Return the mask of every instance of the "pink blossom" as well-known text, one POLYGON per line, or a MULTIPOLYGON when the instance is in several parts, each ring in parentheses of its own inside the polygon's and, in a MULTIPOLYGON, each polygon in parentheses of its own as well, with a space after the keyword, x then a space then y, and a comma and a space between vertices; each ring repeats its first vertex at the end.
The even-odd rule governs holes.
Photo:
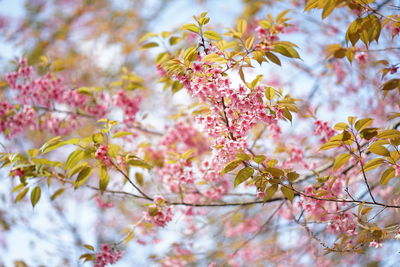
POLYGON ((383 247, 383 243, 382 243, 378 241, 374 240, 369 243, 369 247, 379 248, 383 247))
POLYGON ((108 166, 112 166, 112 163, 110 157, 108 155, 108 146, 106 145, 100 145, 96 151, 95 154, 95 158, 102 162, 104 164, 108 166))
POLYGON ((95 260, 94 267, 104 267, 108 265, 116 263, 122 256, 123 252, 114 250, 114 248, 110 248, 109 244, 102 244, 101 247, 101 251, 96 254, 95 256, 95 260))

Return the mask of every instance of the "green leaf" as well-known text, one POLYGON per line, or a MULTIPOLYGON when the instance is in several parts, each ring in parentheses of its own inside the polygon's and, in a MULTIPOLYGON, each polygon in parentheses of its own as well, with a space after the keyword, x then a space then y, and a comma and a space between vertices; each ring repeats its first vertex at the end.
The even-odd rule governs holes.
POLYGON ((181 29, 182 30, 187 30, 195 33, 199 33, 200 32, 200 28, 194 24, 186 24, 182 26, 181 29))
POLYGON ((131 159, 130 161, 129 159, 127 163, 132 166, 137 167, 148 169, 151 169, 152 167, 152 166, 142 160, 138 159, 131 159))
POLYGON ((238 159, 233 161, 232 161, 226 164, 222 171, 221 172, 222 174, 227 173, 233 170, 239 166, 242 162, 242 160, 238 159))
POLYGON ((383 84, 382 89, 383 90, 387 91, 395 89, 399 87, 400 85, 400 79, 392 79, 388 81, 383 84))
POLYGON ((143 186, 144 182, 144 178, 142 173, 136 172, 135 175, 135 179, 137 183, 141 186, 143 186))
POLYGON ((31 191, 31 195, 30 197, 32 206, 35 207, 35 206, 38 202, 40 200, 41 194, 41 188, 38 186, 37 186, 31 191))
POLYGON ((95 250, 93 246, 86 244, 82 246, 84 246, 84 247, 92 251, 94 251, 95 250))
POLYGON ((367 149, 371 152, 378 155, 385 156, 389 156, 390 154, 389 150, 385 147, 379 144, 374 143, 367 149))
POLYGON ((268 100, 272 100, 274 98, 275 94, 275 89, 272 87, 266 87, 265 90, 265 96, 268 100))
POLYGON ((205 31, 203 35, 205 36, 203 37, 205 37, 212 40, 222 40, 221 36, 218 33, 214 31, 205 31))
POLYGON ((102 166, 100 167, 99 168, 99 175, 100 179, 99 180, 99 184, 100 192, 103 193, 106 189, 108 185, 110 177, 109 177, 106 166, 102 166))
POLYGON ((355 129, 358 131, 360 131, 367 127, 371 125, 373 121, 371 118, 364 118, 366 119, 361 119, 356 122, 355 125, 355 129))
POLYGON ((386 185, 394 176, 395 178, 395 169, 392 167, 390 167, 384 171, 381 177, 380 182, 381 185, 386 185))
POLYGON ((155 33, 150 32, 148 33, 147 33, 141 37, 138 41, 140 43, 148 39, 149 38, 153 37, 157 37, 158 35, 155 33))
POLYGON ((263 200, 266 201, 272 198, 276 192, 278 188, 278 184, 274 184, 272 185, 266 189, 265 194, 265 196, 263 200))
POLYGON ((274 54, 270 52, 266 52, 265 55, 268 59, 277 65, 281 66, 281 62, 279 58, 274 54))
POLYGON ((118 132, 113 135, 112 138, 117 138, 130 135, 131 135, 135 134, 131 132, 121 131, 122 132, 118 132))
POLYGON ((363 129, 360 133, 360 136, 365 139, 368 140, 372 139, 373 138, 378 135, 377 128, 367 128, 363 129))
POLYGON ((292 47, 288 45, 280 44, 276 44, 278 45, 274 45, 273 50, 287 57, 292 58, 299 58, 300 60, 300 57, 297 51, 292 47))
POLYGON ((73 151, 69 156, 65 164, 65 170, 68 170, 74 167, 83 159, 84 155, 84 151, 80 149, 76 149, 78 150, 73 151))
POLYGON ((372 207, 366 207, 362 209, 360 213, 362 216, 367 214, 368 213, 372 210, 372 207))
POLYGON ((270 167, 271 168, 266 168, 263 170, 269 173, 273 176, 276 177, 280 177, 284 175, 284 173, 281 169, 270 167))
POLYGON ((264 162, 266 158, 266 156, 262 155, 256 155, 253 157, 253 161, 257 163, 258 164, 260 164, 264 162))
POLYGON ((322 14, 322 19, 324 19, 329 16, 336 6, 336 2, 338 1, 334 0, 325 0, 325 3, 322 14))
POLYGON ((94 254, 86 253, 87 254, 82 254, 79 259, 83 259, 85 261, 83 262, 90 261, 91 261, 95 259, 95 255, 94 254))
POLYGON ((54 200, 55 199, 62 194, 65 190, 64 188, 61 188, 59 189, 54 193, 53 194, 51 197, 51 200, 54 200))
POLYGON ((257 23, 263 28, 265 29, 269 29, 273 26, 272 25, 269 21, 265 20, 262 20, 257 23))
POLYGON ((228 61, 225 58, 217 54, 213 53, 214 54, 209 54, 202 58, 202 61, 205 62, 218 62, 225 63, 228 61))
POLYGON ((289 188, 288 188, 285 186, 281 186, 281 191, 282 193, 289 201, 293 202, 294 196, 295 195, 293 190, 289 188))
POLYGON ((171 36, 173 37, 170 37, 169 42, 170 45, 174 45, 178 43, 181 39, 181 38, 175 36, 171 36))
POLYGON ((245 181, 251 177, 254 173, 254 169, 253 169, 250 167, 246 167, 242 169, 238 172, 238 173, 234 181, 234 187, 238 187, 237 186, 245 181))
POLYGON ((399 138, 400 136, 400 131, 394 129, 390 129, 388 130, 384 130, 379 132, 378 137, 378 138, 385 139, 399 138))
POLYGON ((239 153, 234 156, 237 158, 245 161, 249 161, 251 159, 251 155, 244 153, 239 153))
POLYGON ((360 18, 358 18, 352 22, 349 26, 346 33, 346 43, 351 42, 353 46, 355 45, 360 38, 360 34, 362 19, 360 18))
POLYGON ((321 150, 326 150, 330 149, 335 148, 342 145, 342 142, 338 141, 328 141, 328 142, 321 146, 320 149, 321 150))
POLYGON ((317 8, 319 4, 320 0, 308 0, 305 7, 304 11, 309 11, 309 10, 317 8))
POLYGON ((101 133, 96 133, 92 135, 92 139, 93 143, 98 144, 102 143, 104 140, 103 134, 101 133))
POLYGON ((243 19, 239 19, 238 23, 237 24, 237 31, 243 34, 243 32, 244 34, 247 28, 247 21, 243 19))
POLYGON ((335 130, 342 131, 348 128, 349 127, 346 123, 342 122, 341 122, 339 123, 338 123, 333 127, 335 130))
POLYGON ((250 83, 250 88, 254 89, 259 83, 262 79, 263 77, 263 75, 257 75, 255 79, 250 83))
POLYGON ((150 42, 145 44, 140 48, 143 50, 152 48, 160 46, 157 44, 159 43, 154 42, 150 42))
POLYGON ((348 162, 351 157, 352 156, 348 153, 343 153, 345 154, 342 154, 336 158, 334 162, 333 169, 336 170, 338 169, 346 163, 348 162))
POLYGON ((75 184, 74 188, 76 189, 80 186, 83 185, 90 176, 93 170, 93 168, 89 166, 85 166, 79 173, 75 182, 75 184))
POLYGON ((22 191, 16 196, 15 202, 17 202, 23 199, 29 190, 28 186, 27 188, 26 188, 22 191))
POLYGON ((376 168, 382 165, 385 161, 384 159, 380 158, 375 158, 377 159, 373 159, 365 164, 364 169, 364 171, 368 171, 376 168))
POLYGON ((27 152, 28 156, 32 158, 36 157, 38 155, 39 151, 39 149, 29 149, 27 152))
POLYGON ((301 176, 297 173, 295 172, 288 172, 290 173, 286 173, 288 174, 286 175, 289 180, 293 182, 294 181, 301 176))

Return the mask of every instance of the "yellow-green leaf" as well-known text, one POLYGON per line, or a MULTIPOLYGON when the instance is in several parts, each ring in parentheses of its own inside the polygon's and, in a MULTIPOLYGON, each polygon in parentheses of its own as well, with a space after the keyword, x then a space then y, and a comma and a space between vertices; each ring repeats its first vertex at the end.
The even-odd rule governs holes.
POLYGON ((355 129, 359 131, 360 131, 367 127, 371 125, 373 121, 371 118, 364 118, 366 119, 361 119, 356 122, 355 125, 355 129))
POLYGON ((281 191, 284 196, 290 201, 292 202, 294 198, 294 191, 291 189, 284 186, 281 186, 281 191))
POLYGON ((379 144, 374 143, 367 149, 371 152, 378 155, 385 156, 389 156, 390 154, 389 150, 385 147, 379 144))
POLYGON ((263 200, 266 201, 272 198, 276 192, 278 188, 278 184, 274 184, 272 185, 265 190, 265 196, 263 200))
POLYGON ((366 171, 368 171, 376 168, 382 165, 385 161, 383 158, 375 158, 377 159, 373 159, 365 164, 364 169, 366 171))
POLYGON ((144 50, 145 49, 147 49, 157 47, 159 46, 159 44, 155 42, 150 42, 145 44, 140 48, 144 50))
POLYGON ((386 185, 394 176, 395 178, 395 169, 393 167, 389 167, 389 168, 385 170, 382 174, 380 181, 381 186, 382 185, 386 185))
POLYGON ((348 153, 343 153, 345 154, 342 154, 336 158, 334 162, 333 169, 336 170, 338 169, 346 163, 348 162, 348 161, 351 157, 352 156, 348 153))
POLYGON ((151 169, 152 167, 152 166, 142 160, 138 159, 132 159, 127 161, 128 164, 134 167, 138 167, 147 169, 151 169))
POLYGON ((102 166, 100 167, 99 168, 99 184, 100 192, 103 193, 106 189, 108 185, 109 181, 109 174, 108 174, 106 166, 102 166))
POLYGON ((26 188, 19 193, 16 197, 15 202, 17 202, 21 200, 22 200, 29 190, 28 186, 27 188, 26 188))
POLYGON ((86 181, 90 176, 93 170, 93 168, 89 166, 85 166, 79 173, 75 182, 75 189, 77 188, 86 182, 86 181))
POLYGON ((205 31, 204 33, 204 37, 205 37, 212 40, 222 40, 221 36, 216 32, 214 31, 205 31))
POLYGON ((234 181, 234 187, 235 187, 242 183, 251 177, 254 173, 254 169, 253 169, 250 167, 246 167, 242 169, 238 172, 238 173, 234 181))
POLYGON ((240 159, 232 161, 227 164, 226 165, 223 169, 221 173, 227 173, 233 170, 239 166, 242 162, 242 160, 238 160, 240 159))
POLYGON ((64 188, 61 188, 59 189, 54 193, 53 194, 51 197, 51 200, 54 200, 55 199, 62 194, 65 190, 64 188))
POLYGON ((32 206, 35 207, 35 206, 38 202, 40 200, 41 194, 41 188, 38 186, 37 186, 31 191, 31 195, 30 197, 32 206))
POLYGON ((135 134, 131 132, 121 131, 122 132, 118 132, 113 135, 112 138, 117 138, 130 135, 131 135, 135 134))

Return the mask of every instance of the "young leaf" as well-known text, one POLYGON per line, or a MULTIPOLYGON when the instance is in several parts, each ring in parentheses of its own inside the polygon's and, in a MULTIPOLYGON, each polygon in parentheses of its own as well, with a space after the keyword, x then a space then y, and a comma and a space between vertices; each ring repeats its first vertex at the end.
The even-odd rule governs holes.
POLYGON ((35 207, 35 206, 38 202, 40 200, 41 194, 41 188, 38 186, 37 186, 31 191, 31 195, 30 197, 32 206, 35 207))
POLYGON ((276 192, 278 188, 278 184, 274 184, 272 185, 266 189, 265 194, 265 196, 263 200, 266 201, 272 198, 273 196, 276 192))
POLYGON ((242 162, 243 161, 239 159, 237 160, 232 161, 227 164, 226 164, 221 173, 224 174, 222 173, 227 173, 233 170, 239 166, 242 162))
POLYGON ((65 190, 64 188, 61 188, 59 189, 54 193, 53 194, 51 197, 51 200, 54 200, 55 199, 62 194, 65 190))
POLYGON ((234 181, 234 187, 236 187, 240 184, 245 181, 249 178, 254 174, 254 169, 253 169, 250 167, 246 167, 242 169, 238 172, 238 173, 234 181))
POLYGON ((127 162, 127 163, 132 166, 137 167, 148 169, 151 169, 152 167, 152 166, 145 162, 141 160, 137 159, 132 159, 127 162))
POLYGON ((281 186, 281 191, 284 196, 290 201, 293 202, 294 196, 294 192, 293 190, 288 188, 284 186, 281 186))
POLYGON ((85 166, 79 173, 75 182, 75 189, 82 185, 90 176, 93 170, 93 168, 89 166, 85 166))
POLYGON ((99 169, 99 184, 100 192, 103 193, 106 189, 108 185, 109 181, 109 174, 108 174, 106 166, 101 166, 99 169))
POLYGON ((384 171, 381 177, 380 182, 381 185, 386 185, 395 175, 395 169, 392 167, 390 167, 384 171))
POLYGON ((345 154, 342 154, 336 158, 334 162, 333 169, 336 170, 338 169, 346 163, 348 162, 348 161, 351 157, 352 156, 348 153, 343 153, 345 154))
POLYGON ((204 33, 204 37, 205 37, 212 40, 216 40, 218 41, 223 39, 221 37, 218 33, 214 31, 205 31, 204 33))

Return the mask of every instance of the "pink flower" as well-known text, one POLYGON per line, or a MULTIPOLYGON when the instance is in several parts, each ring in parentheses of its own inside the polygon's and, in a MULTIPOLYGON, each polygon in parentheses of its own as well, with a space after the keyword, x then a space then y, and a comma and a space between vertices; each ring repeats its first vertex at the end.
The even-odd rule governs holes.
POLYGON ((95 153, 95 158, 104 163, 102 164, 108 165, 106 166, 111 166, 112 164, 112 163, 108 155, 108 146, 106 145, 100 145, 95 153))
POLYGON ((383 243, 379 242, 375 240, 374 240, 369 243, 369 247, 379 248, 383 247, 383 243))
POLYGON ((100 197, 96 197, 95 199, 96 203, 97 206, 102 209, 110 208, 114 207, 114 204, 112 203, 107 202, 103 201, 100 197))
POLYGON ((104 267, 110 264, 113 264, 117 262, 122 256, 123 252, 121 251, 115 251, 114 248, 110 248, 109 244, 102 244, 101 247, 101 251, 96 254, 95 257, 95 262, 94 267, 104 267))

